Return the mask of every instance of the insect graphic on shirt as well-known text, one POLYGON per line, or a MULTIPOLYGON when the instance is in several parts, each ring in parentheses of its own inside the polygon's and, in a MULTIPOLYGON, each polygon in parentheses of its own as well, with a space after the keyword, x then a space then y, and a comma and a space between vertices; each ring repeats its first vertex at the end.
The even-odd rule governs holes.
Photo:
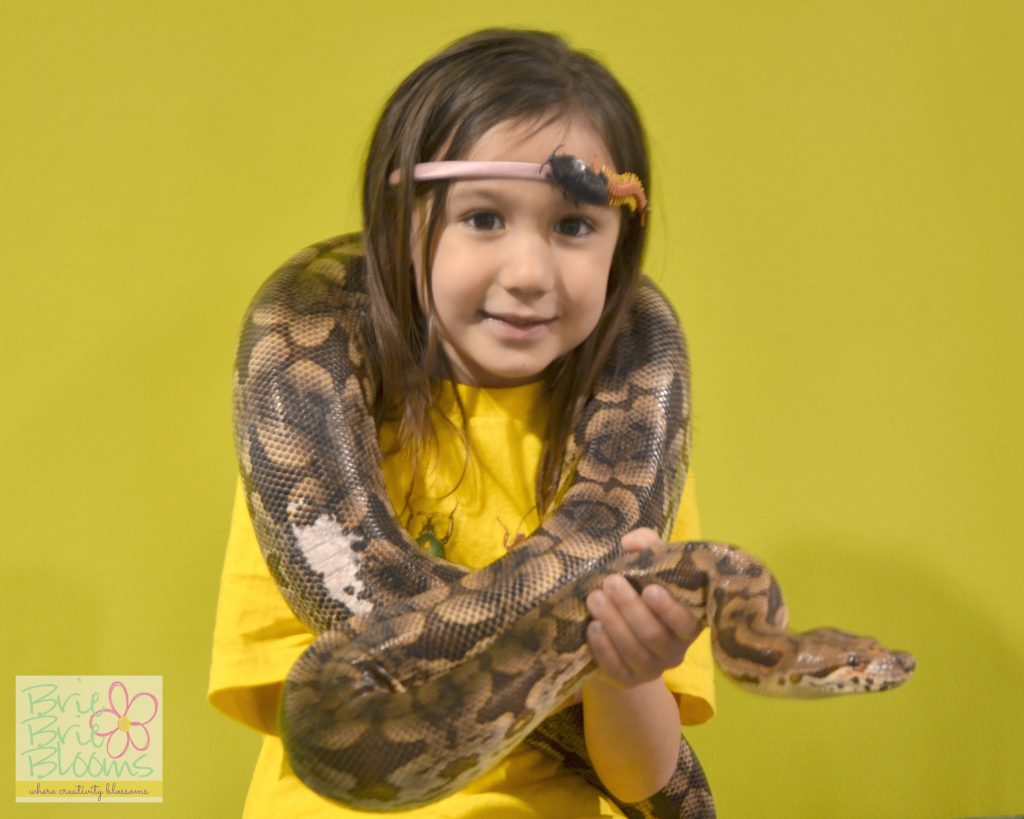
POLYGON ((500 519, 496 517, 497 521, 504 531, 503 540, 503 545, 506 551, 510 551, 526 540, 527 535, 521 531, 522 519, 517 527, 516 533, 513 539, 509 529, 500 519))
POLYGON ((445 558, 445 547, 451 538, 454 528, 454 516, 458 506, 457 502, 449 514, 447 530, 443 538, 438 536, 434 523, 435 513, 415 513, 425 518, 425 522, 415 539, 418 545, 432 556, 439 558, 445 558))

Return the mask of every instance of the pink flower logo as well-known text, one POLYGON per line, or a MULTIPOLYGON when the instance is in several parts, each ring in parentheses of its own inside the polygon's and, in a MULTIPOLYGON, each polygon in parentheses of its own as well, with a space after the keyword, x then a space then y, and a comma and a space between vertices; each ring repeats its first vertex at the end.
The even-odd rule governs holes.
POLYGON ((106 750, 109 757, 116 759, 125 754, 130 746, 139 751, 145 751, 150 745, 150 735, 146 725, 157 715, 158 703, 156 696, 147 692, 140 692, 129 699, 126 687, 121 681, 114 681, 108 689, 109 707, 94 712, 89 719, 90 728, 96 736, 107 737, 106 750))

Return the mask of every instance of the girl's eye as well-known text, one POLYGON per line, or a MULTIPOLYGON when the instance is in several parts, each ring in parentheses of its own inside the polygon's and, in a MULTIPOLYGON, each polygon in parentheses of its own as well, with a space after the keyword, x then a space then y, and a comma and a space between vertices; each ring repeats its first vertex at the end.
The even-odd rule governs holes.
POLYGON ((582 217, 574 216, 562 219, 557 224, 555 229, 557 233, 571 237, 580 237, 585 236, 594 231, 594 225, 588 220, 582 217))
POLYGON ((495 230, 504 226, 500 216, 496 213, 483 211, 473 213, 467 216, 464 221, 469 227, 478 230, 486 231, 495 230))

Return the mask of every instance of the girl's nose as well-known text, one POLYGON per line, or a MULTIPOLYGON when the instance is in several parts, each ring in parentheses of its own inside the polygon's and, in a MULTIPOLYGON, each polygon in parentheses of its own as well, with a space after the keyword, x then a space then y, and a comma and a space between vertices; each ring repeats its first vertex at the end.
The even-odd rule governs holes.
POLYGON ((507 253, 499 275, 499 284, 509 291, 527 294, 545 292, 551 289, 554 285, 557 268, 554 250, 546 237, 534 231, 526 231, 512 238, 507 245, 507 253))

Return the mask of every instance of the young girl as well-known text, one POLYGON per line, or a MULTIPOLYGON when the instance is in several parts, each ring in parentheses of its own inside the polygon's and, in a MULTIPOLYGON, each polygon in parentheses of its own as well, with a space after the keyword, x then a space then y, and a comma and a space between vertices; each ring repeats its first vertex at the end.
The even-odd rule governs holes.
MULTIPOLYGON (((462 39, 414 71, 392 95, 377 126, 365 168, 363 254, 370 299, 374 362, 381 382, 374 408, 388 493, 404 529, 430 554, 476 570, 516 548, 558 504, 567 442, 637 287, 645 236, 644 209, 650 182, 643 132, 631 100, 605 67, 550 34, 488 30, 462 39), (588 166, 635 174, 624 205, 591 204, 579 189, 556 178, 554 157, 580 157, 588 166)), ((661 789, 676 767, 680 724, 702 723, 713 711, 710 647, 688 610, 655 585, 638 595, 623 578, 612 574, 587 598, 589 646, 599 670, 581 689, 587 751, 606 791, 625 802, 638 801, 661 789)), ((314 637, 292 614, 262 557, 239 486, 219 598, 209 696, 216 708, 265 734, 244 810, 247 817, 367 815, 325 799, 303 785, 289 766, 275 719, 284 678, 314 637)), ((605 795, 543 754, 524 745, 473 783, 446 799, 399 816, 621 816, 605 795)), ((670 540, 697 539, 697 519, 691 479, 687 482, 670 540)), ((639 528, 622 538, 627 551, 661 546, 655 532, 639 528)), ((595 180, 593 172, 574 166, 575 182, 595 180)))

